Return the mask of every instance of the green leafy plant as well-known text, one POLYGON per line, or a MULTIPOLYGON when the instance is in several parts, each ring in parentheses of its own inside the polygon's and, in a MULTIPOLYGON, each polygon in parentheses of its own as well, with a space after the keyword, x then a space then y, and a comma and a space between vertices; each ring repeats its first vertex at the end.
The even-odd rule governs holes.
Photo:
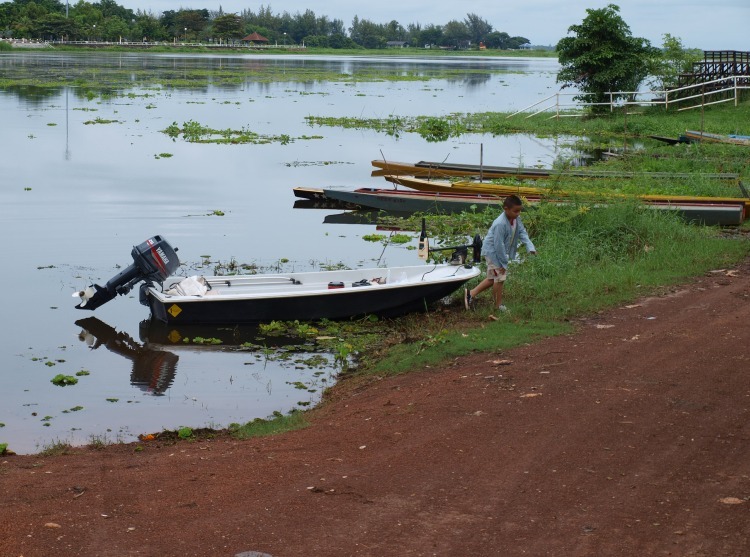
POLYGON ((58 386, 63 386, 74 385, 78 383, 78 379, 74 376, 59 374, 50 380, 52 383, 58 386))

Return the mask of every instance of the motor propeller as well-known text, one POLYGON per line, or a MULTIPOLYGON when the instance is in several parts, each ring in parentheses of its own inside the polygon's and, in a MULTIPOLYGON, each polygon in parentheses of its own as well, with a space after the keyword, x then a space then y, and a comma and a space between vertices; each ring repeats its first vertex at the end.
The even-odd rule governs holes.
POLYGON ((134 262, 107 282, 105 286, 94 284, 73 294, 73 297, 77 297, 82 300, 75 308, 80 309, 94 310, 119 295, 124 295, 130 292, 134 285, 141 281, 156 282, 160 284, 179 267, 180 263, 176 253, 178 249, 172 247, 163 237, 157 235, 134 247, 131 253, 134 262))

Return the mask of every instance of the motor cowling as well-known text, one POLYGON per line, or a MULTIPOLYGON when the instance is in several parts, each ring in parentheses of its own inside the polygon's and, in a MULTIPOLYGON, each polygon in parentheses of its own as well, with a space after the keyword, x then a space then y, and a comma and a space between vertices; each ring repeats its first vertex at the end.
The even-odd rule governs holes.
POLYGON ((163 237, 157 235, 134 247, 131 253, 133 263, 108 281, 105 286, 94 284, 72 295, 82 300, 75 308, 94 310, 119 295, 124 295, 130 292, 134 285, 141 281, 161 283, 174 273, 180 264, 177 254, 177 248, 173 248, 163 237))

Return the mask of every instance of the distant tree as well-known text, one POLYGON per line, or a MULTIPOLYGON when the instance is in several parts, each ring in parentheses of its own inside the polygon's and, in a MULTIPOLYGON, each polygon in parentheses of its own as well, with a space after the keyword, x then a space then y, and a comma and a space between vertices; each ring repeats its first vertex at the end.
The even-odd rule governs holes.
POLYGON ((340 49, 347 49, 362 48, 356 44, 353 40, 342 33, 333 33, 329 38, 328 42, 331 48, 340 49))
POLYGON ((510 38, 509 33, 503 32, 493 31, 487 35, 485 41, 485 45, 489 48, 505 49, 508 48, 507 42, 510 38))
POLYGON ((425 27, 419 34, 419 46, 426 45, 443 45, 443 27, 430 24, 425 27))
POLYGON ((186 38, 196 38, 209 25, 209 14, 207 9, 195 10, 179 10, 175 16, 173 26, 169 30, 173 33, 175 37, 186 38))
POLYGON ((318 20, 313 10, 307 9, 303 14, 297 13, 291 18, 291 25, 289 30, 290 36, 295 42, 301 42, 304 37, 307 36, 322 35, 318 28, 318 20))
MULTIPOLYGON (((609 99, 608 92, 627 91, 635 91, 648 74, 649 62, 653 57, 655 50, 646 39, 633 37, 629 27, 619 15, 619 7, 613 4, 601 9, 586 9, 587 15, 580 25, 571 25, 567 31, 575 36, 562 38, 556 47, 562 69, 558 72, 557 81, 565 87, 576 86, 584 93, 575 98, 595 103, 606 103, 609 99)), ((595 113, 605 111, 606 107, 594 105, 592 109, 595 113)), ((616 95, 622 97, 627 95, 616 95)))
POLYGON ((159 20, 159 18, 152 14, 140 11, 136 12, 136 20, 137 30, 132 38, 149 41, 166 40, 169 36, 166 30, 159 20))
POLYGON ((468 28, 464 22, 460 22, 455 20, 450 20, 443 28, 443 43, 448 46, 452 46, 456 48, 469 41, 471 36, 468 28))
POLYGON ((303 43, 308 47, 329 48, 330 46, 329 41, 327 36, 323 35, 308 35, 303 38, 303 43))
POLYGON ((12 35, 11 26, 15 21, 18 13, 17 6, 9 1, 4 3, 0 3, 0 37, 12 35))
POLYGON ((469 34, 469 37, 472 42, 477 45, 481 42, 486 43, 487 37, 493 30, 493 26, 485 20, 476 14, 472 13, 468 13, 464 21, 469 34))
POLYGON ((385 27, 377 24, 365 19, 359 20, 358 16, 354 16, 350 30, 350 36, 353 41, 364 48, 372 49, 385 48, 387 40, 385 27))
POLYGON ((128 23, 118 16, 104 18, 97 26, 97 37, 103 40, 115 42, 121 39, 127 39, 129 34, 129 28, 128 23))
POLYGON ((224 40, 229 39, 238 39, 244 37, 244 21, 238 14, 226 14, 216 17, 212 22, 212 29, 213 35, 224 40))
POLYGON ((663 35, 662 49, 657 52, 652 62, 651 73, 652 77, 651 84, 654 90, 664 91, 670 88, 677 87, 680 74, 690 72, 694 63, 700 61, 702 57, 702 51, 695 49, 686 49, 679 38, 668 34, 663 35))
POLYGON ((13 0, 20 5, 24 5, 32 2, 43 7, 49 13, 64 13, 65 3, 64 1, 56 0, 13 0))
POLYGON ((524 37, 520 36, 510 37, 507 42, 507 47, 505 48, 512 49, 520 49, 523 45, 530 44, 530 40, 524 37))
POLYGON ((64 14, 56 13, 49 13, 42 17, 37 23, 37 30, 42 38, 56 40, 67 39, 76 37, 78 32, 76 23, 74 19, 65 17, 64 14))
POLYGON ((99 10, 104 18, 111 17, 118 17, 125 21, 129 21, 135 17, 134 12, 130 9, 125 8, 117 3, 116 0, 101 0, 92 4, 93 7, 99 10))
POLYGON ((392 20, 384 26, 385 37, 387 41, 406 41, 408 38, 408 33, 399 22, 395 20, 392 20))

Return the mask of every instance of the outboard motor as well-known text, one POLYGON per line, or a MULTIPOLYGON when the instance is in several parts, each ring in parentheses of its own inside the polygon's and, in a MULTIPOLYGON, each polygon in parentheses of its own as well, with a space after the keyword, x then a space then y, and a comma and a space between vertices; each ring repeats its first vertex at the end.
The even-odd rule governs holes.
POLYGON ((168 277, 179 267, 180 263, 176 253, 178 249, 173 247, 162 237, 157 235, 134 247, 131 253, 134 263, 129 266, 107 282, 104 287, 97 284, 92 285, 81 291, 74 293, 72 297, 78 297, 82 300, 75 308, 94 310, 119 295, 124 295, 130 292, 134 285, 140 281, 157 282, 161 284, 168 277))

